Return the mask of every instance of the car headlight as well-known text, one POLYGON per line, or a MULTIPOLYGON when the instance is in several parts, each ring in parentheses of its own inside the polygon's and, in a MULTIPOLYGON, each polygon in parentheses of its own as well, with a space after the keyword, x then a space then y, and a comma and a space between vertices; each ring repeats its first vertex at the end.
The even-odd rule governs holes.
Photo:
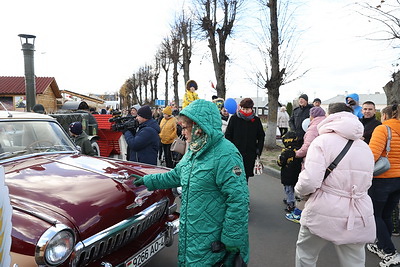
POLYGON ((75 236, 73 231, 68 227, 62 224, 56 224, 56 225, 48 229, 40 238, 37 244, 36 249, 35 257, 36 261, 39 265, 56 266, 62 263, 69 257, 72 252, 74 248, 75 242, 75 236))

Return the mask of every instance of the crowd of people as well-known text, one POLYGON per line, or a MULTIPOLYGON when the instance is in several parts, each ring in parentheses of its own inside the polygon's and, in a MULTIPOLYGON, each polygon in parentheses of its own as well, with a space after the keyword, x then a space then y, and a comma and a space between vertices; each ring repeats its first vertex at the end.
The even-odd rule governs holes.
MULTIPOLYGON (((388 106, 380 111, 381 116, 379 120, 374 102, 368 100, 360 105, 358 93, 345 96, 344 102, 331 103, 326 110, 321 107, 322 99, 316 98, 310 104, 307 94, 300 94, 297 105, 289 115, 285 105, 278 109, 277 125, 284 146, 277 162, 281 169, 281 180, 284 190, 285 218, 300 225, 296 249, 295 266, 300 267, 316 266, 319 252, 329 241, 335 247, 341 266, 365 266, 365 249, 381 258, 379 266, 384 267, 400 264, 400 257, 390 237, 399 231, 400 167, 400 107, 396 104, 388 106), (378 175, 373 175, 375 162, 382 156, 389 158, 390 169, 378 175), (390 149, 386 149, 389 137, 390 149)), ((152 108, 148 105, 133 105, 127 115, 137 122, 137 127, 123 130, 128 147, 128 160, 155 165, 162 163, 171 170, 165 173, 136 176, 134 183, 138 186, 144 185, 150 190, 182 187, 181 228, 179 238, 179 266, 226 264, 230 267, 235 259, 247 263, 249 259, 248 218, 250 207, 248 184, 250 177, 254 176, 255 159, 263 153, 265 133, 260 119, 254 111, 254 101, 250 98, 243 98, 231 114, 224 105, 224 100, 214 95, 211 101, 200 99, 197 94, 198 85, 193 79, 186 83, 184 105, 181 111, 173 102, 164 108, 152 108), (186 151, 177 160, 170 146, 179 135, 186 141, 186 151)), ((79 123, 72 123, 70 127, 70 135, 80 144, 83 153, 90 155, 87 139, 79 123)))
MULTIPOLYGON (((380 257, 380 267, 395 266, 400 264, 400 256, 391 239, 391 235, 398 235, 399 225, 399 215, 398 208, 400 196, 400 107, 396 104, 388 106, 380 111, 381 116, 380 121, 376 118, 376 108, 374 102, 366 101, 360 105, 358 94, 351 94, 345 97, 344 102, 328 104, 327 115, 321 107, 321 100, 317 98, 309 105, 307 95, 301 94, 298 100, 298 106, 293 111, 289 119, 287 115, 278 115, 278 126, 283 133, 282 142, 285 146, 278 159, 278 164, 281 168, 281 181, 285 190, 286 219, 301 224, 296 247, 296 267, 316 266, 319 253, 328 241, 334 244, 341 266, 365 266, 365 248, 380 257), (389 157, 390 169, 380 174, 374 174, 374 163, 382 156, 389 157), (290 124, 288 131, 284 130, 286 121, 290 124), (390 149, 386 148, 389 137, 390 149)), ((280 112, 287 112, 282 107, 280 112)))

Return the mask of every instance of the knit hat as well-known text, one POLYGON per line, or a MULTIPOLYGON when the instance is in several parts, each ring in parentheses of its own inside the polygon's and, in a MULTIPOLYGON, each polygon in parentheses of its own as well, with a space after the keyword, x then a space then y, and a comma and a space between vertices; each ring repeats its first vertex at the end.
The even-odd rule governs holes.
POLYGON ((307 94, 301 94, 299 97, 299 99, 302 98, 308 102, 308 98, 307 94))
POLYGON ((220 111, 224 106, 224 99, 222 98, 217 98, 213 100, 213 101, 217 106, 220 111))
POLYGON ((35 104, 32 109, 34 109, 32 110, 36 113, 44 114, 45 112, 44 106, 41 104, 35 104))
POLYGON ((137 111, 142 107, 138 104, 136 104, 132 106, 131 109, 135 109, 137 111))
POLYGON ((163 110, 163 114, 165 114, 171 116, 172 114, 172 108, 169 106, 165 107, 163 110))
POLYGON ((151 119, 152 117, 152 113, 150 107, 147 105, 145 105, 141 107, 138 111, 138 116, 139 116, 145 119, 151 119))
POLYGON ((81 122, 74 122, 69 125, 69 131, 74 134, 77 135, 83 134, 82 133, 83 131, 81 122))
POLYGON ((312 103, 317 102, 321 103, 321 99, 317 98, 316 98, 312 101, 314 102, 312 103))
POLYGON ((325 116, 325 111, 320 107, 312 107, 310 110, 310 116, 315 117, 313 118, 320 117, 321 117, 325 116))

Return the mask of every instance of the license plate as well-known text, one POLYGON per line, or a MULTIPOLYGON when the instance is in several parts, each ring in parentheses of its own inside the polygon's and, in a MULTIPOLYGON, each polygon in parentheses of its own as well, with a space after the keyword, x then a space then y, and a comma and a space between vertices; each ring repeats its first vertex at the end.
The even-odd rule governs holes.
POLYGON ((154 241, 145 248, 136 254, 131 258, 125 262, 125 266, 128 267, 137 267, 141 266, 145 263, 153 256, 157 253, 163 248, 165 247, 165 236, 163 233, 162 236, 154 241))

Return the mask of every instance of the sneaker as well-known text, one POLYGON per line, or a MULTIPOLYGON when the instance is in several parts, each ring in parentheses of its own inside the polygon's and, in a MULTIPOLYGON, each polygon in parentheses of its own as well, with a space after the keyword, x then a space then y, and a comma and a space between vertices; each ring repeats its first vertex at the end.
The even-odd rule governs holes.
POLYGON ((376 244, 367 244, 366 246, 368 251, 370 251, 372 253, 376 254, 379 258, 384 259, 386 259, 384 258, 390 254, 386 254, 381 248, 380 250, 376 244))
POLYGON ((300 223, 300 220, 301 216, 300 215, 296 215, 292 212, 293 213, 289 213, 285 215, 285 218, 290 221, 297 223, 300 223))
POLYGON ((394 266, 400 264, 400 254, 396 252, 393 253, 388 255, 379 263, 379 266, 382 267, 387 267, 394 266))
POLYGON ((293 212, 295 208, 294 204, 288 204, 286 208, 285 209, 286 212, 288 213, 292 213, 293 212))

